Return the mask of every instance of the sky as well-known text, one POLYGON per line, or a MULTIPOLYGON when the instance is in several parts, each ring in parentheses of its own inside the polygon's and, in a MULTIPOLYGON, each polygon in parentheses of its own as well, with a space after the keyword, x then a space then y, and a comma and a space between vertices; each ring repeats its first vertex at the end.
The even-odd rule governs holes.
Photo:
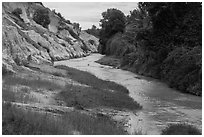
POLYGON ((86 29, 91 28, 92 25, 99 27, 99 22, 101 18, 102 18, 101 13, 105 11, 109 8, 116 8, 120 10, 126 15, 127 15, 133 10, 138 7, 136 2, 43 2, 43 5, 51 9, 55 9, 56 12, 60 12, 62 16, 71 21, 72 23, 75 22, 79 23, 82 28, 82 29, 86 29))

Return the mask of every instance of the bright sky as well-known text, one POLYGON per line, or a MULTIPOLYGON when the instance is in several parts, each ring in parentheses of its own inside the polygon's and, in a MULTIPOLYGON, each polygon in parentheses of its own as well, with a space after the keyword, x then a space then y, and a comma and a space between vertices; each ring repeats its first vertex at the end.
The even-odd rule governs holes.
POLYGON ((51 9, 55 9, 57 11, 55 12, 60 12, 63 17, 64 15, 64 17, 72 22, 78 22, 82 28, 83 29, 91 28, 91 27, 93 24, 99 27, 99 20, 102 18, 101 13, 105 11, 109 8, 116 8, 120 10, 126 15, 130 13, 130 11, 131 11, 137 7, 137 3, 135 2, 43 2, 43 5, 51 9))

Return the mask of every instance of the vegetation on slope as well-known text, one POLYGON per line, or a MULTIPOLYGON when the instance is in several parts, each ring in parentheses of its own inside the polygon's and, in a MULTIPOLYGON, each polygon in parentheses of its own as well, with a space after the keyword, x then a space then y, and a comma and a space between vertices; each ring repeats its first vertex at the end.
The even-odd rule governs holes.
MULTIPOLYGON (((201 96, 202 92, 202 72, 201 68, 202 64, 202 7, 201 3, 186 2, 188 3, 160 2, 155 3, 147 2, 137 4, 139 8, 132 11, 130 13, 126 18, 125 27, 123 31, 119 30, 115 30, 107 33, 105 31, 101 31, 100 39, 100 43, 103 44, 100 52, 109 55, 115 55, 121 57, 121 67, 132 68, 134 72, 148 76, 161 79, 167 82, 170 86, 178 89, 181 91, 201 96), (118 32, 121 34, 114 34, 118 32)), ((106 30, 108 28, 105 24, 116 22, 110 20, 107 22, 102 22, 102 30, 106 30)), ((115 16, 112 12, 109 17, 115 16)), ((104 16, 102 20, 106 19, 104 16)), ((121 22, 117 22, 117 24, 121 22)))
POLYGON ((41 9, 37 9, 34 14, 33 19, 35 22, 41 25, 46 28, 48 28, 48 26, 50 23, 49 13, 48 9, 42 8, 41 9))
POLYGON ((121 127, 116 127, 114 122, 108 118, 106 117, 95 117, 90 115, 84 114, 78 111, 75 111, 69 112, 59 117, 54 116, 48 113, 42 113, 30 111, 26 111, 10 104, 6 103, 7 104, 3 104, 2 123, 2 134, 5 135, 61 135, 80 134, 93 135, 93 134, 97 135, 102 134, 110 135, 115 134, 119 135, 120 134, 125 134, 121 127))
POLYGON ((103 134, 108 135, 113 135, 128 134, 124 130, 122 125, 112 120, 112 118, 94 110, 93 112, 85 111, 86 109, 105 108, 120 110, 136 110, 141 109, 140 105, 128 96, 128 90, 125 88, 115 83, 101 80, 90 74, 89 73, 62 66, 55 68, 51 66, 41 65, 36 65, 36 67, 31 68, 33 72, 22 70, 17 72, 19 73, 10 75, 6 74, 3 75, 3 80, 2 99, 3 103, 2 114, 2 133, 6 135, 30 134, 31 135, 46 135, 83 134, 90 135, 94 134, 99 135, 103 134), (70 82, 66 86, 62 86, 63 84, 59 84, 60 78, 62 83, 68 79, 72 79, 74 83, 70 82), (60 107, 67 110, 70 106, 69 111, 61 111, 60 107), (77 81, 83 85, 73 84, 77 81), (38 75, 35 73, 41 73, 38 75), (58 82, 55 82, 57 78, 58 82))

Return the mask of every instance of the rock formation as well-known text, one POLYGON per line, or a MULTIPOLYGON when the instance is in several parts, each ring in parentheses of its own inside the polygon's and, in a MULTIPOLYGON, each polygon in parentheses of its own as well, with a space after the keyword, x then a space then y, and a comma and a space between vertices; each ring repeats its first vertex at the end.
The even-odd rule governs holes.
POLYGON ((71 23, 68 24, 64 18, 57 16, 59 15, 45 7, 44 7, 42 3, 26 2, 3 2, 2 5, 2 62, 3 72, 14 72, 16 67, 20 66, 24 66, 29 63, 35 63, 40 64, 45 63, 50 64, 54 61, 64 60, 74 58, 86 56, 93 52, 97 52, 97 47, 99 43, 97 38, 77 28, 71 23), (44 27, 36 23, 33 19, 34 13, 39 9, 44 9, 48 10, 50 22, 47 28, 44 27), (19 12, 13 12, 17 10, 19 12))

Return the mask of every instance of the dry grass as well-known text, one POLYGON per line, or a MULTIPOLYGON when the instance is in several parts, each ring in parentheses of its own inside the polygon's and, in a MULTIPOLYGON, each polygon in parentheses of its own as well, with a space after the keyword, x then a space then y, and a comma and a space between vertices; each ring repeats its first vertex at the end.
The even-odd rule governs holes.
POLYGON ((46 135, 51 134, 71 134, 71 127, 68 125, 63 125, 62 121, 56 121, 51 117, 49 115, 37 113, 38 112, 24 111, 15 107, 10 104, 3 104, 2 123, 2 134, 5 135, 29 135, 42 134, 46 135))
MULTIPOLYGON (((66 68, 67 73, 67 77, 72 78, 72 79, 81 83, 89 85, 91 87, 84 87, 72 85, 68 85, 65 87, 60 87, 51 81, 42 80, 41 78, 37 79, 25 78, 13 75, 5 75, 3 78, 3 100, 6 101, 17 102, 21 102, 25 103, 31 99, 25 96, 28 91, 22 88, 22 91, 14 92, 8 87, 22 86, 20 87, 24 86, 33 89, 43 88, 48 89, 53 89, 62 90, 58 97, 66 102, 68 106, 73 106, 77 108, 83 109, 83 107, 89 108, 100 107, 106 107, 120 109, 137 109, 141 107, 138 103, 133 101, 128 95, 128 90, 122 86, 119 85, 113 82, 105 81, 101 80, 94 76, 88 73, 76 70, 77 69, 66 68)), ((80 110, 77 110, 72 112, 68 112, 60 117, 56 118, 49 114, 27 111, 15 107, 10 104, 3 104, 2 123, 2 127, 3 134, 15 134, 49 135, 53 135, 74 134, 73 131, 77 133, 90 135, 94 134, 99 135, 103 134, 108 135, 117 134, 115 135, 126 134, 121 126, 118 125, 108 117, 94 116, 80 113, 80 110)))
POLYGON ((99 89, 113 90, 117 92, 129 93, 129 92, 124 86, 117 84, 114 82, 102 80, 91 74, 87 72, 78 70, 76 69, 65 66, 56 66, 56 68, 67 70, 67 77, 68 77, 80 83, 88 85, 94 88, 99 89))
POLYGON ((23 103, 36 102, 36 98, 35 98, 31 96, 30 95, 31 90, 36 92, 40 89, 57 90, 63 89, 63 87, 61 87, 53 82, 40 79, 36 79, 22 78, 15 75, 7 75, 3 77, 3 81, 2 96, 2 100, 12 102, 19 102, 23 103))
POLYGON ((121 92, 114 92, 107 90, 99 88, 91 87, 83 87, 77 86, 67 85, 64 90, 63 89, 61 93, 60 91, 59 97, 66 102, 67 106, 72 106, 80 109, 87 108, 103 107, 107 107, 115 109, 119 109, 119 110, 123 109, 127 109, 132 110, 141 109, 141 106, 131 98, 128 95, 128 94, 121 92))
POLYGON ((40 78, 39 79, 35 79, 23 78, 13 75, 6 75, 8 76, 4 76, 3 79, 5 85, 22 85, 30 87, 35 89, 40 88, 46 88, 52 90, 56 89, 60 89, 63 88, 53 82, 44 80, 40 78))
POLYGON ((87 72, 82 71, 64 66, 57 66, 57 68, 63 69, 67 70, 67 76, 74 80, 79 82, 83 84, 89 85, 91 87, 84 87, 68 85, 65 87, 59 95, 67 104, 67 106, 74 106, 78 108, 85 108, 104 107, 108 107, 116 109, 127 109, 132 110, 141 109, 142 107, 136 102, 131 98, 128 96, 128 92, 129 92, 126 88, 121 85, 117 84, 113 82, 107 81, 102 80, 91 74, 87 72))
POLYGON ((20 92, 15 92, 10 89, 6 88, 5 88, 3 89, 2 90, 2 99, 3 101, 16 102, 26 103, 30 101, 31 101, 35 100, 29 96, 30 95, 22 91, 20 92))
POLYGON ((91 87, 84 87, 68 85, 65 87, 59 95, 67 104, 67 106, 73 106, 79 108, 85 108, 104 107, 108 107, 116 109, 131 109, 129 110, 141 109, 142 107, 136 102, 131 98, 128 95, 128 90, 124 87, 113 82, 107 81, 102 80, 91 74, 87 72, 82 71, 64 66, 58 66, 57 68, 63 69, 67 70, 67 76, 74 80, 79 82, 83 84, 89 85, 91 87))
POLYGON ((73 131, 77 131, 78 133, 83 134, 89 135, 96 134, 98 135, 103 134, 109 135, 110 134, 125 134, 125 133, 121 127, 117 127, 110 119, 105 117, 103 118, 94 117, 90 115, 83 114, 77 111, 69 112, 65 114, 61 117, 55 117, 49 114, 26 111, 15 107, 10 104, 3 104, 2 123, 2 134, 5 135, 59 135, 65 135, 74 134, 73 131))

